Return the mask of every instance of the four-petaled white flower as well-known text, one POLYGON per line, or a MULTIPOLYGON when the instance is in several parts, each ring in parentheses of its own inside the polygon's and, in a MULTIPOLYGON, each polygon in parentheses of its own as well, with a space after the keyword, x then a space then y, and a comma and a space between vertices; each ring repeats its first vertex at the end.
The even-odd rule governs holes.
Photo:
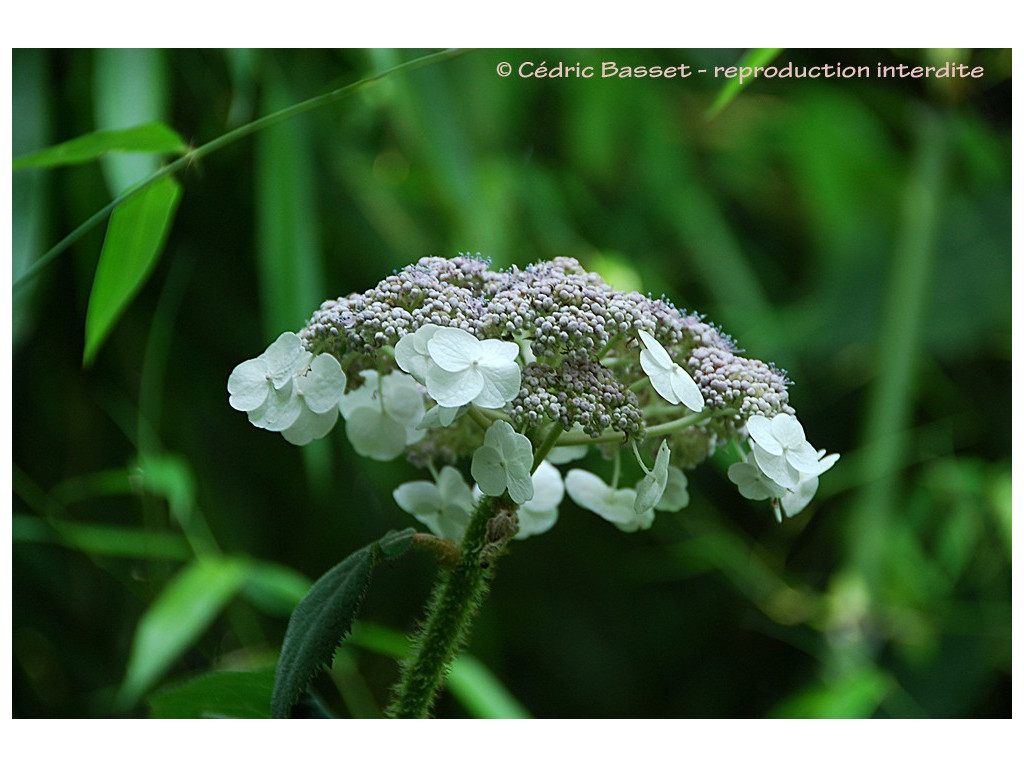
POLYGON ((280 432, 290 443, 304 445, 327 434, 337 421, 337 405, 346 385, 346 378, 337 359, 328 354, 313 355, 303 347, 301 340, 296 334, 288 332, 278 337, 262 355, 237 365, 228 379, 229 404, 238 410, 247 412, 250 422, 259 428, 280 432))
POLYGON ((651 528, 654 518, 653 508, 648 508, 641 513, 636 512, 637 491, 631 488, 619 489, 611 488, 599 477, 588 471, 580 469, 571 469, 565 477, 565 490, 576 504, 595 513, 625 532, 634 532, 638 530, 651 528))
POLYGON ((493 339, 480 340, 465 330, 428 324, 399 340, 395 348, 395 359, 400 368, 424 382, 428 393, 441 407, 454 408, 470 403, 489 408, 501 408, 518 394, 521 382, 521 371, 515 359, 520 353, 519 344, 493 339))
POLYGON ((446 465, 439 473, 436 484, 428 481, 418 481, 403 483, 393 491, 393 497, 400 508, 424 524, 437 536, 456 542, 462 539, 475 507, 473 493, 457 469, 446 465))
POLYGON ((674 361, 662 345, 649 333, 641 329, 638 333, 645 348, 640 353, 641 367, 648 376, 654 388, 659 395, 672 404, 683 404, 692 411, 699 412, 704 409, 704 400, 700 390, 687 371, 674 361))
POLYGON ((666 441, 662 441, 656 457, 654 468, 639 481, 636 487, 636 496, 634 504, 634 510, 638 515, 642 515, 654 509, 661 499, 667 486, 670 455, 670 450, 666 441))
POLYGON ((756 463, 768 478, 789 491, 800 483, 802 475, 818 476, 831 467, 839 457, 837 453, 822 459, 806 439, 802 426, 795 416, 788 414, 778 414, 770 419, 761 415, 754 415, 749 418, 746 426, 751 439, 753 455, 756 463))
POLYGON ((514 504, 521 505, 533 498, 534 490, 531 474, 533 459, 532 444, 528 438, 516 432, 508 422, 497 420, 486 431, 483 445, 474 452, 470 472, 485 495, 498 497, 507 490, 514 504))
MULTIPOLYGON (((557 522, 558 508, 564 497, 564 485, 561 475, 555 466, 546 460, 541 463, 533 474, 534 495, 532 499, 519 506, 517 510, 519 530, 514 538, 520 540, 546 532, 557 522)), ((485 494, 475 485, 473 493, 475 499, 479 500, 485 494)))
POLYGON ((342 396, 340 400, 340 410, 346 421, 346 435, 358 454, 375 460, 388 461, 402 454, 406 446, 418 441, 425 433, 418 428, 424 417, 425 408, 421 391, 413 378, 396 370, 382 377, 374 370, 362 371, 365 385, 342 396))

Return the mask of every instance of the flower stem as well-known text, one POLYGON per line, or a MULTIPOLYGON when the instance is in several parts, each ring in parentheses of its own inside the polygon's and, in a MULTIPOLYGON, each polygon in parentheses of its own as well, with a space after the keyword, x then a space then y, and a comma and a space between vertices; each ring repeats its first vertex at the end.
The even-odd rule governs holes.
POLYGON ((488 590, 491 571, 489 567, 495 555, 503 549, 508 539, 494 533, 500 528, 491 524, 492 519, 516 509, 506 498, 484 497, 469 524, 461 545, 458 562, 453 569, 440 574, 428 604, 427 617, 413 640, 414 657, 403 663, 401 678, 395 689, 394 698, 386 713, 392 718, 424 718, 429 716, 430 709, 442 685, 449 667, 466 640, 471 623, 488 590))

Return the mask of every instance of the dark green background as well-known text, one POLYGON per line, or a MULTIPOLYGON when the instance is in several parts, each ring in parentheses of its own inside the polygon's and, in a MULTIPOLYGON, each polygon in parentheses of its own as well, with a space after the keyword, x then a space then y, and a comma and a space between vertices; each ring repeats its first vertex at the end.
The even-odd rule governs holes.
MULTIPOLYGON (((500 267, 570 254, 623 289, 641 285, 717 322, 754 357, 775 361, 795 380, 790 396, 813 444, 843 454, 808 510, 780 527, 766 506, 741 499, 725 476, 726 454, 690 474, 690 508, 659 516, 652 530, 628 535, 566 501, 553 531, 517 544, 503 562, 469 647, 537 717, 1010 716, 1010 51, 784 50, 776 63, 923 64, 952 60, 986 67, 981 80, 759 80, 714 118, 706 114, 722 80, 499 79, 497 62, 732 65, 743 51, 475 51, 371 86, 337 103, 224 148, 178 175, 185 192, 163 259, 88 370, 81 367, 85 310, 104 229, 96 228, 15 296, 12 424, 14 463, 13 708, 18 717, 145 715, 147 707, 115 708, 136 623, 181 563, 103 556, 28 539, 28 517, 176 531, 164 495, 131 481, 141 460, 172 456, 193 522, 225 551, 280 562, 312 578, 385 531, 412 523, 391 501, 390 490, 418 473, 401 462, 379 464, 354 456, 341 431, 304 450, 251 426, 227 405, 226 375, 283 331, 300 327, 322 299, 361 290, 422 255, 480 251, 500 267)), ((109 125, 115 114, 161 119, 197 146, 246 121, 420 55, 410 51, 21 51, 13 56, 14 156, 109 125)), ((111 199, 111 167, 94 165, 14 174, 14 275, 111 199)), ((273 657, 287 618, 239 597, 162 679, 174 682, 214 667, 245 667, 273 657)), ((378 573, 363 610, 366 620, 407 631, 419 615, 434 571, 424 555, 415 555, 378 573)), ((346 673, 317 681, 324 702, 344 717, 358 689, 382 704, 397 672, 391 659, 353 649, 346 673)), ((445 696, 438 714, 464 717, 460 703, 445 696)))

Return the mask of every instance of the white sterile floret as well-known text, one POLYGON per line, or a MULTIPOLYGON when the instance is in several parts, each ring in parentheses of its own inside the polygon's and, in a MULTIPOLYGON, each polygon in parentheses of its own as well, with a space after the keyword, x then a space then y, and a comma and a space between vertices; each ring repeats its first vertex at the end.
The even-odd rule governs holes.
POLYGON ((520 347, 516 343, 492 339, 480 340, 468 332, 457 328, 438 328, 430 337, 426 344, 433 366, 426 369, 425 380, 428 394, 441 406, 457 407, 471 402, 481 407, 501 408, 518 394, 521 382, 521 370, 516 362, 520 347))
POLYGON ((414 379, 396 370, 381 378, 375 370, 363 371, 364 385, 342 396, 339 404, 341 413, 346 420, 346 434, 354 449, 359 455, 382 461, 394 459, 404 451, 405 446, 414 443, 423 437, 424 432, 418 428, 425 414, 423 397, 414 379))
POLYGON ((654 388, 664 399, 673 404, 683 404, 692 411, 701 412, 704 407, 704 400, 700 390, 687 371, 674 361, 662 345, 649 333, 641 329, 638 333, 645 348, 640 353, 641 367, 648 376, 654 388))
POLYGON ((470 471, 482 491, 489 496, 499 496, 507 490, 513 502, 520 505, 534 497, 534 489, 531 474, 533 459, 532 445, 527 437, 515 432, 510 423, 500 420, 493 423, 486 431, 483 445, 474 452, 470 471))
POLYGON ((650 528, 654 519, 653 509, 646 510, 642 515, 635 512, 636 492, 633 488, 619 489, 611 488, 599 477, 585 470, 572 468, 565 477, 565 490, 576 504, 595 513, 625 532, 630 532, 650 528))
POLYGON ((657 511, 676 512, 686 507, 689 502, 688 481, 684 473, 676 467, 668 466, 668 479, 665 490, 661 498, 654 508, 657 511))
POLYGON ((646 473, 636 486, 636 497, 633 510, 639 515, 644 514, 648 511, 653 510, 660 500, 667 486, 670 452, 667 441, 663 441, 659 448, 655 463, 654 469, 646 473))
POLYGON ((780 497, 786 493, 786 489, 767 477, 750 454, 746 457, 745 461, 732 464, 728 469, 728 477, 737 486, 740 493, 744 498, 757 501, 780 497))
MULTIPOLYGON (((532 499, 520 505, 517 511, 519 530, 514 538, 520 540, 546 532, 558 521, 558 508, 564 497, 564 485, 560 472, 546 460, 541 463, 533 474, 534 495, 532 499)), ((475 486, 473 492, 474 498, 479 499, 484 495, 479 486, 475 486)))
POLYGON ((473 494, 457 469, 446 465, 439 472, 436 484, 428 481, 405 482, 393 491, 393 497, 400 508, 414 517, 429 528, 435 535, 458 543, 464 535, 475 506, 473 494))
POLYGON ((332 355, 322 354, 315 357, 303 347, 301 340, 295 333, 282 333, 261 356, 237 365, 228 379, 229 403, 238 410, 246 411, 251 423, 260 428, 281 432, 286 439, 296 445, 302 445, 327 434, 336 422, 338 401, 345 387, 346 379, 339 362, 332 355))
POLYGON ((290 390, 292 377, 306 368, 312 358, 312 354, 304 349, 300 337, 293 333, 287 332, 282 334, 258 357, 244 362, 235 367, 229 377, 227 387, 230 395, 229 404, 237 410, 248 412, 254 411, 265 404, 271 392, 284 389, 290 390))
POLYGON ((750 416, 746 426, 751 439, 754 459, 763 472, 772 480, 787 489, 793 489, 801 481, 801 475, 818 476, 831 467, 839 457, 835 455, 819 461, 819 454, 806 439, 802 426, 795 416, 788 414, 779 414, 769 419, 761 415, 750 416))

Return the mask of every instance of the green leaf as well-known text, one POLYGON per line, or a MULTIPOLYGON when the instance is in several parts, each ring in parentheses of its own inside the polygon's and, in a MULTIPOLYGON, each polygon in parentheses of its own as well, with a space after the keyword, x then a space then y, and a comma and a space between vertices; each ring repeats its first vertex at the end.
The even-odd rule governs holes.
POLYGON ((242 586, 246 573, 245 563, 237 560, 217 557, 195 560, 177 574, 142 616, 134 636, 126 677, 118 696, 121 706, 131 707, 175 661, 187 647, 197 640, 242 586))
POLYGON ((192 719, 209 718, 244 718, 249 719, 270 718, 270 699, 273 687, 275 668, 271 665, 259 669, 239 671, 217 671, 202 675, 177 686, 162 689, 149 697, 150 717, 157 718, 192 719))
POLYGON ((99 130, 17 158, 13 162, 13 170, 31 167, 51 167, 87 163, 111 152, 136 152, 166 154, 170 153, 181 154, 187 149, 186 144, 176 132, 162 123, 154 122, 118 130, 99 130))
POLYGON ((188 558, 190 550, 184 538, 176 533, 146 530, 123 526, 92 524, 53 520, 47 521, 30 515, 14 515, 12 522, 12 540, 16 543, 20 542, 47 543, 61 545, 93 555, 151 560, 183 560, 188 558))
POLYGON ((90 295, 86 319, 84 363, 89 366, 119 316, 142 286, 157 261, 170 228, 181 193, 180 185, 172 177, 164 177, 115 208, 111 216, 90 295))
POLYGON ((330 664, 336 648, 351 630, 353 621, 369 585, 373 568, 379 561, 398 558, 408 550, 413 540, 414 528, 397 532, 390 532, 379 540, 355 552, 320 578, 292 614, 285 636, 278 665, 271 706, 272 718, 288 717, 292 707, 319 668, 330 664))
POLYGON ((843 677, 833 681, 812 685, 783 701, 772 713, 772 717, 789 718, 866 718, 872 716, 892 689, 893 683, 888 674, 872 666, 854 670, 843 677))
MULTIPOLYGON (((741 81, 738 76, 727 81, 707 112, 707 118, 713 118, 732 102, 735 98, 754 78, 750 77, 741 81)), ((770 63, 783 49, 779 48, 754 48, 747 51, 735 65, 740 68, 763 67, 770 63)))

